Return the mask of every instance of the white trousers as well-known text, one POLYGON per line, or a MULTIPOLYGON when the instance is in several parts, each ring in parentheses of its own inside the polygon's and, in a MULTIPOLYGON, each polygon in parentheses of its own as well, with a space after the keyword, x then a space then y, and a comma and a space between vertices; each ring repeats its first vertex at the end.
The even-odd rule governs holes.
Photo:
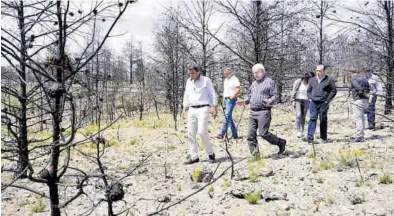
POLYGON ((198 108, 190 108, 188 114, 188 139, 189 151, 191 158, 191 159, 195 159, 199 157, 198 152, 198 146, 196 138, 197 133, 198 133, 201 139, 206 151, 208 155, 212 155, 214 153, 213 150, 211 142, 210 142, 207 129, 208 129, 209 108, 207 105, 206 107, 198 108))
POLYGON ((356 127, 356 137, 359 138, 364 138, 365 119, 365 114, 368 109, 369 105, 369 104, 367 99, 362 99, 354 101, 353 102, 353 112, 354 120, 356 127))

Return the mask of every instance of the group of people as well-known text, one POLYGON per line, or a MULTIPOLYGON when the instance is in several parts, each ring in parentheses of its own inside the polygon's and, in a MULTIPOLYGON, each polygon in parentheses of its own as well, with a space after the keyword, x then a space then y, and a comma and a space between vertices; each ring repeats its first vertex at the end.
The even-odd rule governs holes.
MULTIPOLYGON (((257 130, 260 136, 269 143, 278 147, 278 154, 282 154, 285 150, 287 141, 269 132, 271 120, 271 109, 278 99, 276 83, 265 74, 265 67, 261 64, 257 64, 252 67, 252 72, 255 80, 250 87, 245 100, 238 100, 240 93, 240 83, 238 78, 233 75, 230 69, 224 69, 223 99, 224 119, 221 131, 215 138, 224 139, 230 126, 232 138, 237 140, 238 136, 237 129, 232 116, 233 111, 236 105, 250 105, 247 140, 252 157, 258 158, 260 155, 257 138, 257 130)), ((305 74, 294 82, 292 94, 295 104, 296 115, 297 137, 309 142, 313 142, 318 116, 320 120, 320 139, 324 142, 328 141, 327 131, 328 125, 328 120, 327 116, 330 103, 335 98, 337 91, 334 79, 326 74, 324 65, 317 65, 316 73, 310 72, 305 74), (309 123, 306 135, 304 133, 305 118, 309 109, 310 116, 309 123)), ((196 136, 198 133, 209 157, 209 163, 215 163, 215 154, 207 131, 209 114, 216 119, 218 112, 218 102, 216 92, 210 79, 201 74, 201 69, 197 66, 187 69, 190 77, 187 81, 184 94, 182 118, 187 114, 188 141, 189 153, 184 164, 191 164, 199 162, 199 156, 196 136)), ((361 142, 364 138, 364 114, 368 113, 369 130, 375 128, 375 106, 379 84, 371 73, 357 72, 352 72, 352 79, 350 83, 350 90, 353 96, 353 110, 356 126, 356 135, 355 142, 361 142)))

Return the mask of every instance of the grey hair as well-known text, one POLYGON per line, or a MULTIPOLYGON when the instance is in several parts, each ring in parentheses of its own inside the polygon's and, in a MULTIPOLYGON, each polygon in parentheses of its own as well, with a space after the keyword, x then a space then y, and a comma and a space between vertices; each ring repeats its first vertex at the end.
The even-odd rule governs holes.
POLYGON ((252 68, 252 72, 256 72, 260 70, 263 70, 261 71, 265 72, 265 68, 263 64, 259 63, 257 64, 255 64, 252 68))
POLYGON ((232 73, 232 70, 230 68, 226 68, 225 70, 224 68, 224 72, 228 72, 232 73))

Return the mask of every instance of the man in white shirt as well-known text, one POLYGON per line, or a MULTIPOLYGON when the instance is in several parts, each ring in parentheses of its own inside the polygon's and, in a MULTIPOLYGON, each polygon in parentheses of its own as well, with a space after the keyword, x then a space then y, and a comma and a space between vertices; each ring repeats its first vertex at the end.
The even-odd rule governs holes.
POLYGON ((216 136, 216 138, 221 139, 223 139, 223 136, 227 133, 227 129, 229 125, 230 126, 233 138, 236 139, 238 138, 237 131, 237 129, 234 123, 232 116, 233 111, 236 105, 237 97, 239 96, 240 90, 240 83, 237 77, 235 77, 230 69, 225 69, 224 74, 226 78, 225 78, 223 86, 224 86, 223 97, 223 106, 225 110, 225 112, 224 121, 221 129, 221 133, 216 136))
POLYGON ((188 136, 189 154, 184 164, 191 164, 199 162, 198 148, 196 138, 196 134, 198 133, 205 147, 205 149, 209 157, 209 163, 215 163, 215 155, 207 131, 208 125, 209 111, 210 107, 213 118, 216 118, 217 114, 217 96, 212 83, 210 79, 202 75, 200 67, 196 66, 189 68, 190 77, 187 81, 184 94, 182 118, 185 119, 185 113, 189 109, 187 122, 188 126, 188 136))

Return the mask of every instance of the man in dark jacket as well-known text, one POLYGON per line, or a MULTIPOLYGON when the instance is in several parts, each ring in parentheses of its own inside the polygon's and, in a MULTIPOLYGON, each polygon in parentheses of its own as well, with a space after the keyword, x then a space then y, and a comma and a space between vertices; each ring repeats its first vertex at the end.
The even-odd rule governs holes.
POLYGON ((320 138, 323 142, 327 142, 327 130, 328 120, 327 116, 329 107, 329 103, 333 100, 337 92, 334 79, 325 74, 325 65, 318 65, 316 69, 316 77, 311 78, 309 84, 308 91, 308 97, 310 101, 310 105, 309 109, 310 113, 310 119, 308 129, 307 142, 314 142, 314 134, 316 129, 317 119, 319 116, 320 120, 320 138))
POLYGON ((368 101, 372 101, 373 94, 369 95, 370 91, 370 86, 366 77, 365 74, 359 73, 353 71, 351 72, 352 78, 350 85, 350 92, 352 93, 353 101, 352 103, 353 107, 353 112, 354 120, 356 128, 356 135, 355 142, 362 142, 364 139, 365 117, 364 116, 368 109, 369 105, 368 101))

